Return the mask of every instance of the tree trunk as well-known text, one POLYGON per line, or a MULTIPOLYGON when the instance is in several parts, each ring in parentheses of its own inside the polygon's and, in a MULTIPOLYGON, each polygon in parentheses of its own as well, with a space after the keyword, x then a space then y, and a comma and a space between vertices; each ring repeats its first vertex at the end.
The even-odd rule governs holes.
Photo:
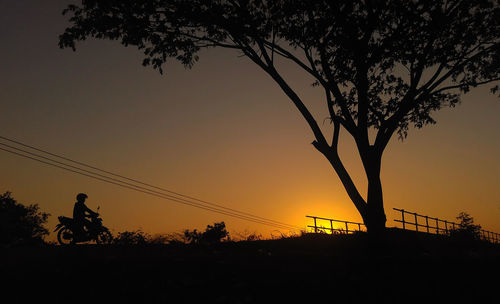
POLYGON ((384 210, 382 186, 380 177, 381 165, 381 153, 377 153, 371 150, 365 158, 363 162, 368 182, 368 187, 366 204, 367 206, 366 213, 363 217, 364 222, 369 232, 377 234, 385 231, 386 217, 384 210))
POLYGON ((386 220, 386 216, 384 210, 383 201, 382 188, 379 176, 375 177, 371 176, 373 177, 368 177, 368 188, 367 211, 365 217, 363 217, 364 222, 367 228, 368 232, 379 233, 385 231, 386 220))
POLYGON ((368 182, 368 191, 366 201, 360 194, 349 174, 343 165, 336 150, 331 149, 313 141, 314 146, 327 158, 339 177, 349 197, 362 217, 367 230, 371 234, 380 234, 385 230, 386 218, 384 210, 383 201, 382 185, 380 180, 381 162, 382 153, 375 150, 371 147, 360 152, 368 182))

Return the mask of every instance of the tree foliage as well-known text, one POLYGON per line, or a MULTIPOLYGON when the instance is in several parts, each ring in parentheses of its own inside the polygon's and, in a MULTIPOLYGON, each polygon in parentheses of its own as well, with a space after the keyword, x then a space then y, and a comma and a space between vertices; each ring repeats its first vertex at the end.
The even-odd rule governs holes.
POLYGON ((466 240, 480 240, 481 236, 481 226, 474 224, 474 220, 472 216, 465 212, 462 212, 455 218, 460 221, 459 225, 456 229, 451 231, 451 236, 457 239, 466 240))
POLYGON ((459 1, 317 1, 249 1, 218 1, 196 0, 192 1, 124 0, 105 1, 83 0, 81 6, 71 5, 64 12, 72 14, 70 20, 73 24, 60 38, 61 47, 75 47, 75 41, 92 37, 119 40, 125 46, 134 45, 143 50, 145 58, 143 63, 161 70, 168 58, 175 58, 187 66, 194 64, 201 48, 218 46, 238 49, 272 71, 274 62, 267 55, 281 56, 295 61, 335 95, 335 105, 346 126, 358 119, 366 121, 367 125, 385 129, 384 121, 398 113, 400 133, 406 131, 410 122, 418 127, 434 122, 429 113, 446 105, 455 105, 458 101, 458 92, 450 93, 451 88, 467 92, 470 88, 499 78, 499 25, 500 13, 497 1, 485 0, 459 1), (286 45, 300 51, 307 61, 303 61, 285 49, 286 45), (399 67, 407 72, 399 76, 394 70, 399 67), (434 73, 423 76, 425 69, 433 68, 434 73), (367 109, 359 109, 359 103, 368 103, 367 109))
POLYGON ((184 231, 184 235, 187 241, 194 244, 213 244, 218 243, 229 236, 229 232, 227 231, 224 221, 219 223, 214 223, 214 225, 207 225, 205 232, 200 232, 195 229, 191 231, 187 229, 184 231))
POLYGON ((38 244, 43 243, 43 237, 49 234, 48 230, 44 227, 50 214, 40 211, 38 204, 32 204, 28 206, 19 203, 11 196, 11 192, 6 192, 0 195, 0 245, 15 245, 38 244))
POLYGON ((146 245, 151 243, 152 236, 147 233, 140 230, 136 230, 134 231, 127 231, 119 232, 117 236, 113 239, 113 244, 118 245, 146 245))
POLYGON ((167 61, 172 57, 189 67, 196 63, 200 49, 215 47, 234 49, 254 62, 274 80, 295 105, 311 129, 314 136, 313 145, 328 159, 368 227, 385 225, 380 174, 382 154, 392 136, 406 137, 410 127, 418 128, 435 123, 433 113, 441 108, 457 105, 462 94, 477 86, 491 84, 493 93, 497 91, 500 77, 500 11, 498 0, 385 0, 308 0, 191 0, 82 0, 80 5, 69 5, 64 12, 69 17, 70 25, 60 37, 60 46, 75 49, 76 43, 89 37, 117 40, 126 46, 135 46, 144 52, 144 65, 150 65, 162 72, 167 61), (332 123, 332 140, 327 140, 316 119, 282 73, 279 66, 282 60, 293 62, 314 80, 313 84, 323 89, 325 98, 325 108, 332 123), (342 128, 355 140, 368 180, 367 195, 363 198, 338 155, 339 133, 342 128))

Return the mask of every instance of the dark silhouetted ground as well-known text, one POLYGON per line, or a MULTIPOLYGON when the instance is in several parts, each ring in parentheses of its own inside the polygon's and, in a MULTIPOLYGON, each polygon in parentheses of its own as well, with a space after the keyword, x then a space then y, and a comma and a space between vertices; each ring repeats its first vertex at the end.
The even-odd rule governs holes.
POLYGON ((107 246, 80 246, 72 247, 48 246, 41 248, 16 248, 0 249, 0 265, 2 297, 9 300, 2 303, 298 303, 484 303, 488 300, 498 301, 498 278, 500 267, 500 246, 483 243, 465 243, 441 237, 393 230, 383 240, 373 239, 364 234, 331 237, 326 235, 307 235, 295 238, 245 242, 229 242, 211 246, 174 245, 133 247, 107 246))

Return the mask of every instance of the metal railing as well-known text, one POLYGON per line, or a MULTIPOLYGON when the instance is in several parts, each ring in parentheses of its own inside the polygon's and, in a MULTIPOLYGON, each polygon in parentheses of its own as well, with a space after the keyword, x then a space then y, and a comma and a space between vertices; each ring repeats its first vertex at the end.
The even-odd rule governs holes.
POLYGON ((314 229, 314 233, 318 233, 323 232, 330 231, 331 234, 338 233, 343 233, 347 234, 359 231, 366 231, 365 225, 362 223, 353 222, 320 217, 307 215, 306 218, 312 218, 314 225, 309 225, 306 227, 314 229), (334 228, 334 223, 342 223, 342 227, 334 228), (320 225, 326 222, 328 226, 320 225), (359 229, 352 229, 354 227, 359 229))
MULTIPOLYGON (((401 212, 401 219, 395 219, 394 221, 402 224, 402 230, 413 230, 417 232, 423 232, 431 234, 446 235, 450 235, 452 231, 459 230, 460 226, 458 223, 424 215, 402 209, 392 208, 396 211, 401 212)), ((366 226, 362 223, 340 220, 307 215, 306 217, 313 219, 313 225, 307 225, 307 228, 312 228, 314 233, 328 233, 332 234, 339 233, 343 233, 347 234, 359 231, 366 231, 366 226), (334 228, 334 223, 341 223, 341 227, 334 228)), ((494 243, 500 243, 500 234, 485 230, 480 230, 479 235, 480 239, 494 243)))
MULTIPOLYGON (((456 230, 460 227, 460 224, 454 222, 419 214, 402 209, 392 208, 396 211, 401 212, 401 220, 396 219, 394 221, 402 224, 402 230, 411 230, 406 226, 414 227, 415 231, 420 232, 424 232, 433 234, 437 234, 450 235, 450 232, 456 230)), ((500 243, 500 234, 493 232, 484 230, 480 230, 479 235, 481 239, 494 243, 500 243)))

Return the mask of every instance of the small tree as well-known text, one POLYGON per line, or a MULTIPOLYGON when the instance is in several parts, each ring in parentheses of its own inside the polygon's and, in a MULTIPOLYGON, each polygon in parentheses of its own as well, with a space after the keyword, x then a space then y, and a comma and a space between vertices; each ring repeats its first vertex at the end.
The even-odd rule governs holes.
POLYGON ((197 231, 197 229, 195 229, 191 231, 189 229, 185 229, 187 230, 184 230, 184 239, 185 239, 187 243, 197 244, 201 238, 202 233, 197 231))
POLYGON ((44 227, 50 214, 40 211, 38 204, 32 204, 28 206, 19 203, 11 196, 11 192, 6 192, 0 196, 0 245, 7 245, 34 244, 39 244, 43 243, 43 237, 49 234, 49 231, 44 227))
POLYGON ((214 223, 214 226, 208 225, 205 231, 202 235, 202 236, 201 240, 210 244, 217 243, 221 242, 221 241, 229 236, 229 232, 226 229, 225 223, 223 222, 219 222, 221 223, 214 223))
POLYGON ((451 236, 454 237, 465 240, 479 240, 481 237, 481 225, 474 225, 474 221, 472 216, 465 212, 461 212, 455 219, 460 220, 459 227, 451 231, 451 236))
MULTIPOLYGON (((75 42, 92 37, 103 39, 120 40, 122 44, 136 46, 145 53, 143 65, 150 65, 161 71, 168 58, 175 58, 190 68, 197 60, 200 49, 213 47, 234 49, 260 67, 286 94, 310 127, 314 138, 312 144, 328 160, 363 219, 368 231, 382 231, 385 227, 386 219, 380 175, 383 153, 394 133, 404 138, 411 126, 418 128, 434 123, 433 112, 445 107, 453 107, 459 102, 461 93, 466 93, 472 88, 500 80, 500 8, 497 0, 388 0, 384 1, 364 0, 189 0, 82 0, 81 5, 71 5, 63 12, 70 15, 71 26, 60 36, 60 46, 75 48, 75 42), (311 112, 280 69, 280 60, 290 61, 303 71, 305 77, 324 92, 324 108, 331 122, 331 140, 328 140, 311 112), (341 129, 354 139, 364 168, 368 186, 364 197, 351 177, 338 152, 339 136, 341 129)), ((499 89, 493 84, 493 93, 499 89)))
POLYGON ((213 227, 212 225, 207 225, 205 232, 199 232, 195 229, 191 231, 187 229, 184 231, 184 235, 188 242, 198 244, 213 244, 221 242, 225 238, 229 236, 229 232, 227 231, 224 221, 219 223, 214 223, 213 227))

